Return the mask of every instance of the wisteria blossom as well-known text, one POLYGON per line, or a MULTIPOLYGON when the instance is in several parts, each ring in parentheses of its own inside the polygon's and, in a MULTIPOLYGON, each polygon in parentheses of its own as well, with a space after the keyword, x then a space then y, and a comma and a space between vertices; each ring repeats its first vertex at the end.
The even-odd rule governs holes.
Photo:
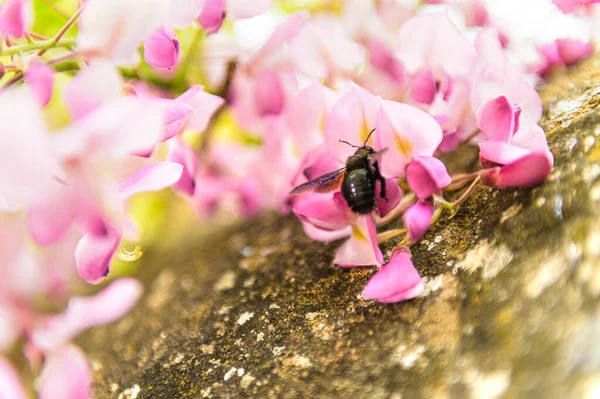
POLYGON ((50 12, 61 14, 60 25, 41 20, 33 0, 5 0, 0 6, 1 61, 0 138, 0 398, 21 399, 34 390, 41 399, 92 397, 92 368, 84 350, 72 342, 84 330, 115 322, 135 307, 144 287, 131 277, 116 278, 116 261, 136 261, 142 254, 154 218, 146 209, 152 198, 160 198, 163 207, 190 207, 188 223, 204 227, 221 218, 228 221, 270 212, 297 217, 308 240, 335 242, 330 263, 343 267, 375 267, 358 300, 392 303, 418 298, 424 290, 415 248, 436 222, 459 212, 462 204, 483 185, 490 190, 544 184, 555 162, 540 122, 542 105, 534 84, 589 58, 596 50, 591 29, 600 4, 597 0, 554 0, 553 13, 582 22, 582 34, 523 39, 483 0, 376 1, 298 2, 292 6, 266 0, 98 0, 43 2, 50 12), (478 151, 470 170, 456 171, 445 164, 446 154, 469 146, 478 151), (8 353, 24 353, 36 386, 25 386, 8 353), (343 192, 349 158, 359 154, 361 183, 343 192), (358 208, 347 200, 360 192, 368 206, 358 208), (515 58, 516 50, 526 51, 526 62, 515 58), (326 189, 313 189, 326 176, 326 189), (312 188, 291 196, 299 185, 312 188))

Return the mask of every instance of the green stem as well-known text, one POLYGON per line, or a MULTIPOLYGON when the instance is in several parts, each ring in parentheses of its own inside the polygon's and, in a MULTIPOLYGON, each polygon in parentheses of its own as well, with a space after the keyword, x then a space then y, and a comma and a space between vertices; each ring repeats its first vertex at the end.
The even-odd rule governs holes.
POLYGON ((44 52, 51 48, 56 47, 60 47, 71 48, 75 46, 75 39, 68 38, 58 41, 54 41, 54 39, 22 44, 4 48, 0 56, 8 56, 16 54, 24 53, 35 50, 44 50, 44 52))
POLYGON ((51 41, 52 44, 49 47, 40 49, 37 54, 38 56, 42 56, 48 49, 57 45, 69 29, 75 24, 79 17, 81 13, 83 8, 81 6, 61 28, 53 38, 51 41))

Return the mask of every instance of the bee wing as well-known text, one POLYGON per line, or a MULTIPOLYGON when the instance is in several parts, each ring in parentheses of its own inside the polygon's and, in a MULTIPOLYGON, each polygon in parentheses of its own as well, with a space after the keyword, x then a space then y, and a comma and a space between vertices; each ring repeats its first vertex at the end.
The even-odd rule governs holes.
POLYGON ((317 178, 304 183, 294 188, 290 193, 290 195, 295 195, 308 192, 325 193, 330 192, 338 188, 341 184, 345 175, 346 168, 344 167, 323 175, 317 178))
POLYGON ((387 150, 387 148, 383 148, 383 149, 374 153, 369 156, 369 161, 371 166, 372 166, 378 161, 382 154, 384 154, 387 150))

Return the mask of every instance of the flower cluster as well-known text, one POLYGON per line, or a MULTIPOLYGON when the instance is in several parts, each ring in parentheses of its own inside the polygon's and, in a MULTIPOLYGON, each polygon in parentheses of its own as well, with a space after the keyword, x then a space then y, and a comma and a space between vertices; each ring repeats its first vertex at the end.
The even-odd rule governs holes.
MULTIPOLYGON (((413 6, 391 1, 316 2, 310 13, 300 8, 286 16, 272 0, 73 0, 70 16, 47 37, 34 17, 33 0, 5 0, 0 7, 0 78, 0 117, 3 121, 0 142, 0 379, 6 397, 25 398, 26 391, 10 362, 2 357, 19 341, 36 378, 41 398, 84 398, 90 396, 91 370, 86 356, 71 340, 83 330, 119 319, 133 307, 141 293, 141 284, 129 278, 119 278, 91 297, 73 296, 82 282, 96 285, 109 277, 114 259, 136 260, 142 252, 123 250, 123 240, 138 242, 143 228, 131 218, 132 196, 169 188, 205 221, 225 213, 248 217, 268 209, 298 217, 308 237, 320 241, 344 240, 332 260, 341 267, 381 266, 364 288, 363 298, 390 303, 418 297, 425 288, 412 260, 410 245, 420 240, 446 207, 455 211, 479 183, 494 188, 530 186, 544 182, 554 163, 540 122, 542 102, 530 82, 577 63, 594 52, 590 39, 557 37, 535 43, 536 63, 511 63, 511 48, 522 44, 482 0, 436 0, 413 6), (327 190, 289 195, 294 187, 341 169, 362 145, 374 149, 366 172, 382 178, 373 181, 373 212, 353 212, 340 188, 344 174, 339 174, 327 190), (481 168, 451 177, 439 156, 465 145, 478 146, 481 168), (387 257, 378 244, 395 235, 403 238, 387 257), (449 190, 469 185, 453 203, 444 198, 449 190), (39 306, 42 301, 65 310, 49 315, 39 306), (279 21, 259 35, 255 30, 267 21, 279 21)), ((588 21, 600 5, 591 0, 554 1, 558 9, 588 21)), ((48 11, 64 17, 65 10, 45 2, 48 11)))

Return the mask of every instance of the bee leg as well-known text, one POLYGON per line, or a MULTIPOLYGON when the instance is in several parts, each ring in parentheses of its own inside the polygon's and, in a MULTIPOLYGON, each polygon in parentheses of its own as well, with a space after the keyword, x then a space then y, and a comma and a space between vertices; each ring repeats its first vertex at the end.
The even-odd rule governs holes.
POLYGON ((385 178, 381 175, 378 163, 376 162, 374 163, 375 175, 376 179, 379 180, 381 187, 380 194, 381 198, 385 200, 387 202, 385 203, 389 202, 389 200, 386 196, 386 182, 385 178))

